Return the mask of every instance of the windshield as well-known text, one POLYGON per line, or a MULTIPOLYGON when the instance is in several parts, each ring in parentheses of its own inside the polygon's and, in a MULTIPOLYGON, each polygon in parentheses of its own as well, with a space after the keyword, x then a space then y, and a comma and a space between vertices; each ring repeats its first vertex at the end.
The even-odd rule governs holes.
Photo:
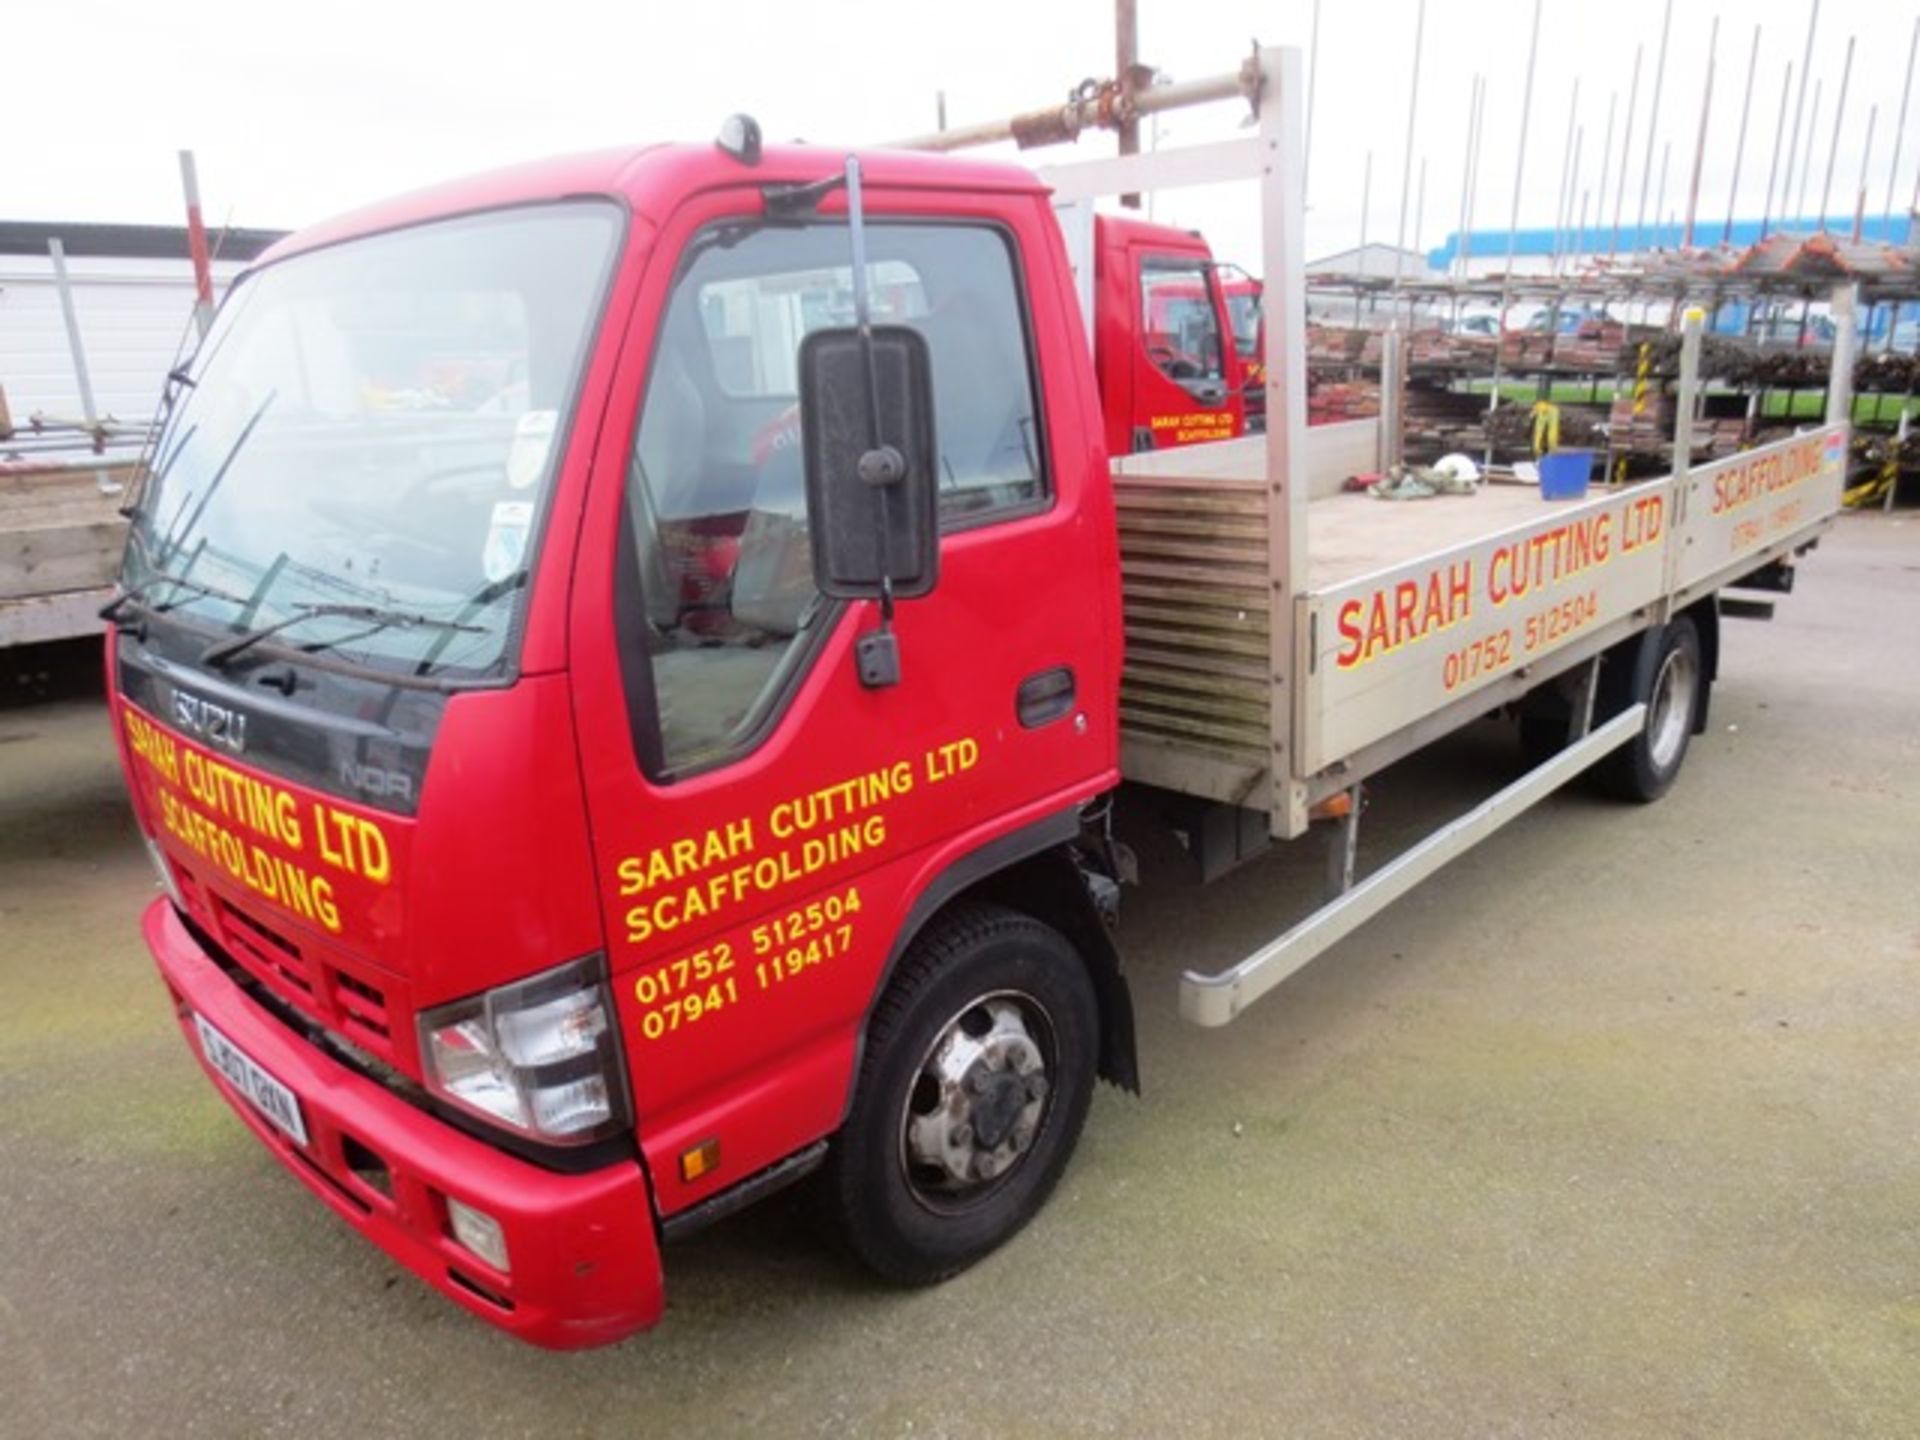
POLYGON ((1258 353, 1261 312, 1261 296, 1256 292, 1230 291, 1226 295, 1226 302, 1236 350, 1242 357, 1251 358, 1258 353))
POLYGON ((574 202, 491 213, 379 235, 295 257, 250 276, 234 291, 181 386, 132 527, 123 585, 236 634, 277 626, 272 643, 404 673, 475 676, 501 671, 540 513, 619 230, 619 211, 607 202, 574 202))

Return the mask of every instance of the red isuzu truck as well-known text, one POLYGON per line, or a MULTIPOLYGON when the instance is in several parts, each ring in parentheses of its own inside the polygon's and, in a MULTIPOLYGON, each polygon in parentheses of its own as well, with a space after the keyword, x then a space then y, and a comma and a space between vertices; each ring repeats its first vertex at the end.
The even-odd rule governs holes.
POLYGON ((142 923, 188 1045, 256 1136, 336 1214, 457 1304, 545 1346, 607 1343, 660 1318, 663 1245, 803 1176, 861 1259, 902 1283, 947 1277, 1005 1241, 1039 1208, 1067 1164, 1099 1078, 1137 1090, 1131 1003, 1110 929, 1124 867, 1109 804, 1123 776, 1192 805, 1195 846, 1224 863, 1335 809, 1333 896, 1229 971, 1185 976, 1180 1005, 1197 1024, 1220 1025, 1468 843, 1587 767, 1644 800, 1670 784, 1705 710, 1724 584, 1775 583, 1836 508, 1846 429, 1836 422, 1750 456, 1553 506, 1522 490, 1399 507, 1339 493, 1356 441, 1305 427, 1296 54, 1269 50, 1215 81, 1155 89, 1152 104, 1251 101, 1259 130, 1220 146, 1045 172, 921 153, 761 147, 751 124, 730 124, 720 147, 661 147, 560 160, 447 186, 297 234, 253 266, 174 385, 108 618, 110 699, 132 800, 163 888, 142 923), (1057 205, 1104 192, 1243 176, 1258 185, 1264 220, 1267 434, 1115 459, 1057 205), (1352 873, 1358 785, 1435 736, 1497 709, 1522 714, 1541 762, 1517 782, 1363 880, 1352 873))

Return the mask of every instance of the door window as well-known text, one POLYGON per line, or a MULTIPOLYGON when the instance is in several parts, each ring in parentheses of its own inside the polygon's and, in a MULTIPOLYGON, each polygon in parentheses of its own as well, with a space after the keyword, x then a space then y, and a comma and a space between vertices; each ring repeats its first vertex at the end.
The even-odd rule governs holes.
POLYGON ((1170 258, 1150 258, 1143 261, 1141 275, 1142 315, 1141 328, 1148 354, 1157 368, 1167 377, 1188 386, 1221 381, 1224 377, 1222 344, 1208 270, 1202 261, 1170 258))
MULTIPOLYGON (((768 226, 736 222, 703 230, 690 244, 665 311, 626 479, 626 507, 645 610, 663 771, 670 775, 707 767, 751 747, 770 725, 802 672, 827 608, 812 577, 797 396, 799 342, 814 329, 854 323, 848 229, 840 223, 768 226)), ((1029 512, 1047 496, 1027 328, 1011 247, 1002 233, 981 225, 877 224, 869 226, 869 289, 874 323, 910 325, 926 338, 932 359, 940 512, 946 526, 1029 512)))

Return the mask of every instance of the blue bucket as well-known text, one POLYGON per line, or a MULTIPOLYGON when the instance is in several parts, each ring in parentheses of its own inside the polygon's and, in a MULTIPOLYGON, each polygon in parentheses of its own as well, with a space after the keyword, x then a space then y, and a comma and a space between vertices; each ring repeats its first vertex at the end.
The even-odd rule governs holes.
POLYGON ((1547 500, 1579 499, 1587 496, 1595 452, 1583 449, 1565 449, 1551 452, 1540 459, 1538 465, 1541 498, 1547 500))

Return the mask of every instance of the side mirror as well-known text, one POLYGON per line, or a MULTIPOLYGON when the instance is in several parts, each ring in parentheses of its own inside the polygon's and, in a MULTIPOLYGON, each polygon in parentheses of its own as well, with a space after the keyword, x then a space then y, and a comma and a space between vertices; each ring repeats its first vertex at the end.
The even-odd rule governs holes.
POLYGON ((865 344, 857 328, 818 329, 803 340, 798 354, 805 483, 815 580, 823 594, 838 598, 912 598, 927 595, 936 585, 938 562, 938 520, 930 353, 924 337, 910 327, 881 325, 871 329, 873 365, 871 394, 865 344))

